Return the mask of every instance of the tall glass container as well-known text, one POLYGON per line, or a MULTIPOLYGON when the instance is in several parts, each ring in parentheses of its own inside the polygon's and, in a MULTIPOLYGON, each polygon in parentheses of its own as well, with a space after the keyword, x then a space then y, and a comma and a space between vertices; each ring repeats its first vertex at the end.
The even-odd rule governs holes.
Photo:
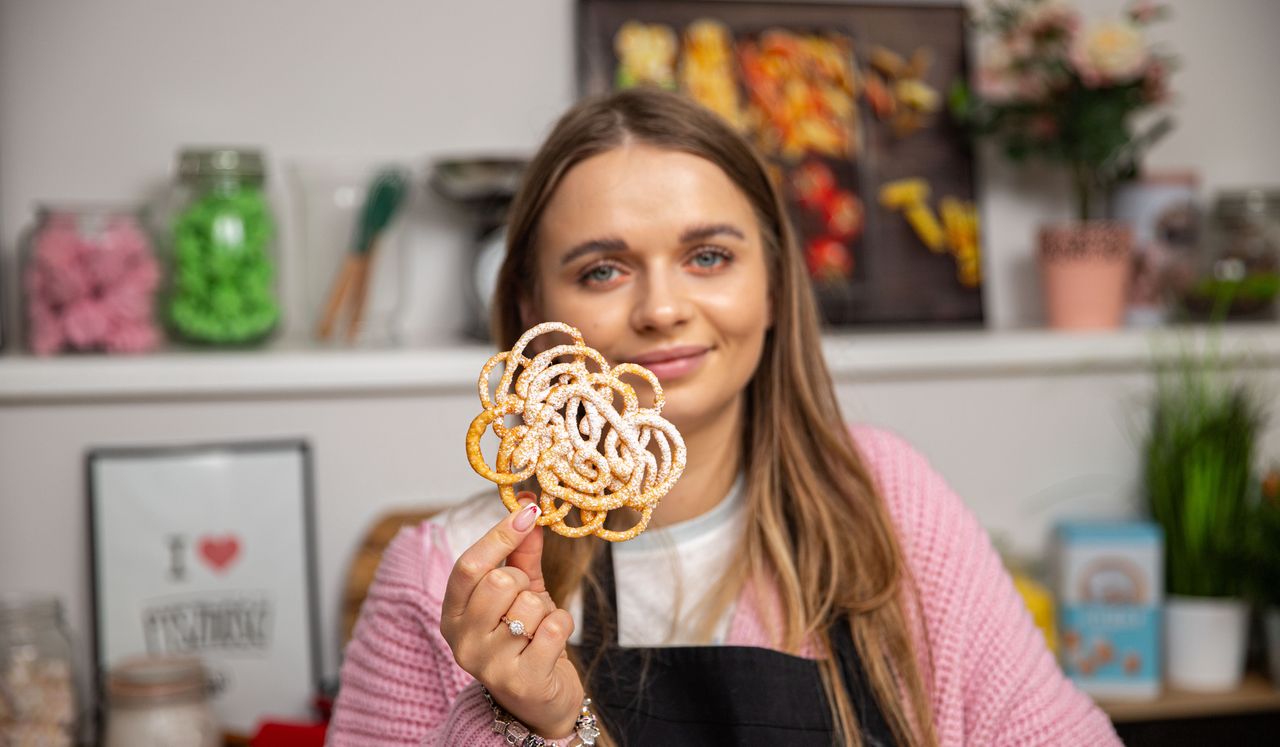
POLYGON ((100 351, 112 353, 135 353, 153 350, 162 338, 155 316, 155 294, 162 275, 151 241, 134 208, 98 206, 41 206, 32 227, 26 232, 21 249, 21 278, 26 348, 39 356, 74 351, 100 351))
POLYGON ((278 259, 275 247, 275 218, 264 189, 265 171, 261 153, 245 149, 189 149, 181 152, 178 161, 178 198, 170 224, 172 274, 167 305, 168 322, 174 337, 186 342, 222 346, 243 346, 265 341, 278 326, 281 310, 277 289, 278 259))
POLYGON ((71 643, 59 601, 53 597, 13 595, 0 595, 0 744, 9 747, 55 747, 73 744, 77 726, 77 711, 71 643))

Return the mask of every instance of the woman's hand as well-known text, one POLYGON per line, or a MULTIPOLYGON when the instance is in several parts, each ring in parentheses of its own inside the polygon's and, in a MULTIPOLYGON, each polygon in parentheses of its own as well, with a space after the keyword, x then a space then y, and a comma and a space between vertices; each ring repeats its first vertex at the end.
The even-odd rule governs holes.
POLYGON ((565 650, 574 626, 571 614, 555 605, 546 589, 541 566, 542 530, 535 525, 539 512, 532 493, 521 493, 522 509, 504 518, 459 557, 450 574, 443 601, 440 628, 459 665, 489 690, 496 702, 535 733, 549 739, 571 735, 584 695, 583 685, 565 650), (521 621, 532 639, 512 634, 502 617, 521 621))

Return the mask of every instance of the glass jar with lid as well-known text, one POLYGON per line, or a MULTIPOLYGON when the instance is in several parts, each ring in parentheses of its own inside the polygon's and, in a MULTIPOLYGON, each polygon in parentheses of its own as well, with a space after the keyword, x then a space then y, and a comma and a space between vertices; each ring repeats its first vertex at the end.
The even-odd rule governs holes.
POLYGON ((1280 287, 1280 190, 1249 189, 1220 192, 1215 202, 1205 240, 1200 278, 1188 293, 1187 306, 1194 314, 1235 317, 1274 316, 1274 302, 1280 287))
POLYGON ((137 208, 122 206, 56 206, 40 206, 33 226, 24 234, 21 250, 21 278, 26 349, 40 356, 73 351, 99 351, 111 353, 134 353, 150 351, 158 345, 161 335, 155 316, 155 296, 162 274, 150 237, 141 224, 137 208))
POLYGON ((187 342, 224 346, 241 346, 260 342, 268 338, 278 325, 281 311, 277 288, 278 262, 275 247, 276 222, 264 189, 265 171, 262 153, 248 148, 185 149, 179 153, 176 198, 165 232, 169 235, 172 266, 167 304, 167 320, 174 337, 187 342))
POLYGON ((217 747, 222 740, 209 698, 213 688, 206 669, 197 657, 141 657, 123 661, 111 669, 106 685, 106 697, 108 706, 105 747, 217 747))
POLYGON ((71 645, 59 600, 53 597, 8 594, 0 596, 0 744, 15 747, 73 745, 77 732, 77 707, 71 645))

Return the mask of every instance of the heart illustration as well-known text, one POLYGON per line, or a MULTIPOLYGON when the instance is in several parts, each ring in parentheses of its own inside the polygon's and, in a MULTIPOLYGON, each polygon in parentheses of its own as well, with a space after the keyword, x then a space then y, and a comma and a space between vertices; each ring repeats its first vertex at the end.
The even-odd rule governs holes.
POLYGON ((221 537, 207 536, 200 539, 198 545, 198 553, 202 560, 213 570, 217 572, 224 572, 227 568, 238 556, 240 549, 240 543, 234 535, 228 535, 221 537))

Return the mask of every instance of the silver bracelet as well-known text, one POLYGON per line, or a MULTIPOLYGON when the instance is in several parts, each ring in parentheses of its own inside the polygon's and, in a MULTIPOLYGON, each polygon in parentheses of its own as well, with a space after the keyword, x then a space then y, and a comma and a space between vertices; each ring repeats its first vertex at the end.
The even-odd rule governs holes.
MULTIPOLYGON (((504 741, 512 747, 546 747, 548 740, 534 733, 525 725, 498 705, 487 688, 481 686, 482 693, 493 711, 494 719, 492 726, 493 732, 503 737, 504 741)), ((572 747, 593 747, 600 734, 595 715, 590 710, 591 698, 584 698, 579 715, 575 721, 575 734, 577 739, 572 743, 572 747)))

